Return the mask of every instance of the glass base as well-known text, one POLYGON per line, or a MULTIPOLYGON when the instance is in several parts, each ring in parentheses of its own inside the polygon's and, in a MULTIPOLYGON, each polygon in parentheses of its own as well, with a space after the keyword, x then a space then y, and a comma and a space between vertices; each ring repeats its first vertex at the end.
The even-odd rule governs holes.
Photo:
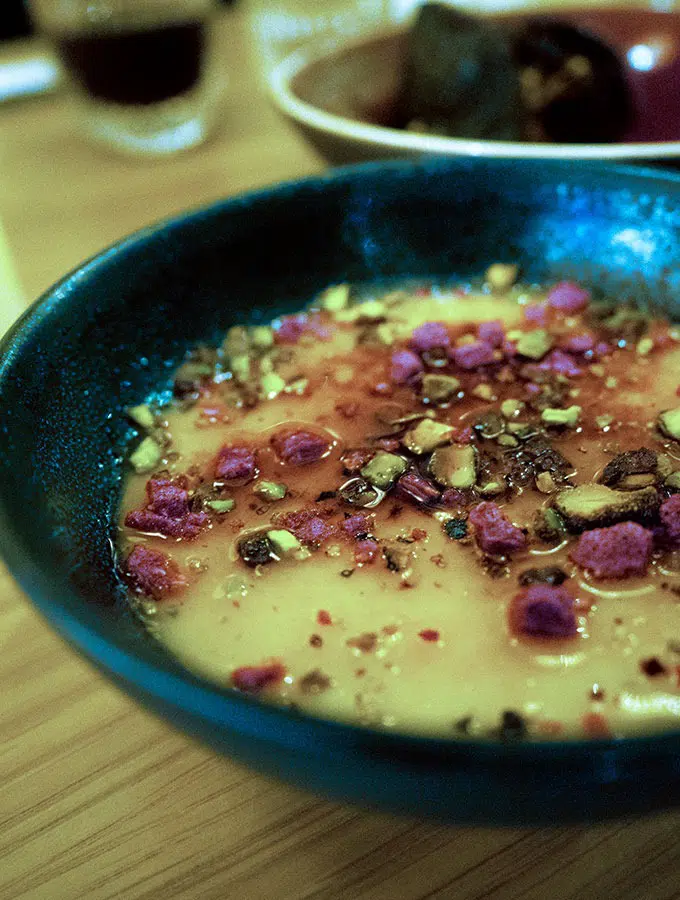
POLYGON ((80 102, 80 116, 83 130, 92 139, 117 151, 132 155, 165 156, 197 146, 206 139, 210 130, 206 105, 186 98, 178 98, 155 106, 133 107, 96 103, 87 98, 80 102))

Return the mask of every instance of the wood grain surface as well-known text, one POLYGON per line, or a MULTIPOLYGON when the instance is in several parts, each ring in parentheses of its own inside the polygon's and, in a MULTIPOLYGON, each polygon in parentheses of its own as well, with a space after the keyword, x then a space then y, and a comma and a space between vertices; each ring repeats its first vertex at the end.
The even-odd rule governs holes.
MULTIPOLYGON (((83 661, 46 626, 4 570, 0 574, 0 900, 170 900, 421 900, 435 898, 511 900, 668 900, 680 897, 680 814, 672 813, 603 825, 534 829, 453 828, 391 817, 330 803, 254 774, 191 741, 134 704, 83 661)), ((219 22, 218 56, 228 76, 217 135, 203 148, 162 161, 137 161, 114 156, 89 145, 75 134, 68 99, 63 93, 0 108, 0 214, 27 297, 32 299, 68 269, 129 231, 175 212, 253 187, 322 170, 323 162, 276 115, 257 86, 240 13, 228 11, 219 22)))

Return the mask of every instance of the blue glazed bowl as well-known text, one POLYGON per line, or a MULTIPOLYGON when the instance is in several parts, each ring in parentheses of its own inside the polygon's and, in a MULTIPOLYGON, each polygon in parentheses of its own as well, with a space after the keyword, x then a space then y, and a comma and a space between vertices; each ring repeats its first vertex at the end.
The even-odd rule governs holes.
POLYGON ((674 805, 680 801, 680 730, 660 736, 591 742, 502 744, 424 739, 381 733, 300 716, 212 686, 184 670, 146 637, 128 614, 113 569, 112 546, 121 481, 122 455, 131 434, 122 410, 169 385, 172 369, 196 340, 214 340, 233 322, 268 320, 273 314, 296 309, 330 282, 383 280, 401 276, 471 276, 496 259, 520 260, 528 280, 574 277, 644 304, 655 303, 680 319, 680 174, 596 164, 494 160, 431 160, 372 164, 218 203, 136 234, 89 261, 50 290, 4 338, 0 363, 0 550, 20 583, 51 624, 126 690, 174 723, 251 766, 333 797, 452 822, 527 824, 603 818, 674 805))

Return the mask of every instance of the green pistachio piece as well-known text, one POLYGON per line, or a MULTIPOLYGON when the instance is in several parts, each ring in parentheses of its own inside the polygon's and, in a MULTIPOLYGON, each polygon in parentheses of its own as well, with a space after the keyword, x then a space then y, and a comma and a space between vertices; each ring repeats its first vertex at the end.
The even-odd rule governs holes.
POLYGON ((257 483, 253 489, 254 492, 263 499, 269 501, 278 501, 284 499, 287 492, 286 484, 267 481, 262 481, 257 483))
POLYGON ((343 283, 344 284, 335 285, 328 288, 323 292, 320 299, 321 307, 330 312, 336 312, 346 309, 349 304, 350 288, 349 284, 343 283))
POLYGON ((537 329, 530 332, 524 332, 518 340, 516 346, 517 352, 521 355, 534 360, 539 360, 553 347, 553 340, 549 333, 543 329, 537 329))
POLYGON ((158 443, 152 438, 147 436, 140 443, 130 456, 129 461, 134 470, 138 473, 142 474, 152 471, 158 464, 162 457, 162 450, 158 443))
POLYGON ((428 453, 438 447, 450 442, 455 430, 452 426, 427 418, 421 420, 414 428, 406 432, 401 441, 407 449, 416 454, 428 453))
POLYGON ((375 455, 361 470, 361 475, 373 485, 382 490, 387 489, 400 475, 404 473, 407 467, 407 463, 402 457, 383 451, 378 451, 375 455))
POLYGON ((680 407, 668 410, 660 413, 657 419, 658 426, 662 433, 675 440, 680 440, 680 407))
POLYGON ((235 506, 235 500, 231 499, 215 499, 206 501, 204 505, 209 509, 219 515, 225 514, 233 510, 235 506))
POLYGON ((581 406, 573 405, 566 409, 554 408, 547 408, 542 411, 541 420, 544 424, 556 426, 562 426, 572 428, 576 428, 579 422, 581 411, 581 406))
POLYGON ((267 532, 266 536, 272 546, 275 553, 279 556, 288 556, 302 549, 302 544, 291 532, 284 529, 275 529, 267 532))
POLYGON ((453 395, 457 393, 460 387, 460 381, 455 377, 443 374, 428 374, 423 375, 422 382, 422 395, 424 399, 434 403, 442 403, 448 401, 453 395))
POLYGON ((433 453, 428 467, 429 471, 437 482, 444 487, 464 489, 472 487, 475 483, 476 479, 477 460, 474 448, 470 446, 461 446, 451 445, 436 449, 433 453))
POLYGON ((274 334, 273 329, 269 326, 254 326, 250 334, 250 339, 253 347, 262 351, 270 349, 274 344, 274 334))
POLYGON ((286 382, 278 373, 270 372, 263 375, 260 379, 260 393, 267 399, 273 399, 281 393, 286 387, 286 382))
POLYGON ((150 407, 146 403, 128 408, 126 411, 127 416, 136 424, 142 428, 148 430, 153 429, 156 424, 156 418, 150 407))
POLYGON ((664 482, 664 486, 670 490, 674 492, 680 491, 680 471, 674 472, 667 477, 664 482))
POLYGON ((505 291, 512 287, 516 281, 519 273, 519 268, 516 264, 494 263, 487 270, 485 274, 485 282, 496 292, 500 292, 505 291))

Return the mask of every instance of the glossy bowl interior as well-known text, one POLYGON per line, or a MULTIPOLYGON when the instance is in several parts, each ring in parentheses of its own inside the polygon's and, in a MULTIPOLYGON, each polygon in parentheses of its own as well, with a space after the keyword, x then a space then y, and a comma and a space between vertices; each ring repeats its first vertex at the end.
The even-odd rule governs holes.
POLYGON ((169 386, 172 368, 195 341, 214 339, 233 322, 268 320, 274 313, 296 309, 330 281, 374 282, 401 276, 471 276, 495 259, 517 259, 529 280, 575 277, 644 304, 655 302, 680 319, 680 175, 650 170, 544 162, 426 160, 368 165, 222 202, 134 235, 86 263, 45 294, 3 340, 0 361, 0 550, 23 588, 54 626, 125 689, 179 726, 254 767, 331 796, 455 822, 524 823, 593 819, 656 808, 680 802, 680 730, 655 737, 585 743, 509 744, 421 739, 372 731, 301 716, 210 685, 181 668, 140 631, 127 612, 114 571, 115 516, 121 483, 122 455, 131 435, 122 410, 169 386))
POLYGON ((334 164, 380 158, 416 156, 423 154, 470 155, 487 157, 628 160, 680 158, 680 13, 672 2, 661 7, 649 2, 571 0, 562 4, 554 2, 488 0, 478 5, 462 2, 468 12, 481 13, 513 23, 518 17, 537 16, 554 17, 597 36, 615 51, 621 61, 636 112, 635 123, 621 143, 539 143, 446 137, 407 131, 392 126, 406 55, 408 21, 396 25, 388 19, 359 36, 305 43, 279 61, 269 74, 269 90, 275 106, 334 164))

